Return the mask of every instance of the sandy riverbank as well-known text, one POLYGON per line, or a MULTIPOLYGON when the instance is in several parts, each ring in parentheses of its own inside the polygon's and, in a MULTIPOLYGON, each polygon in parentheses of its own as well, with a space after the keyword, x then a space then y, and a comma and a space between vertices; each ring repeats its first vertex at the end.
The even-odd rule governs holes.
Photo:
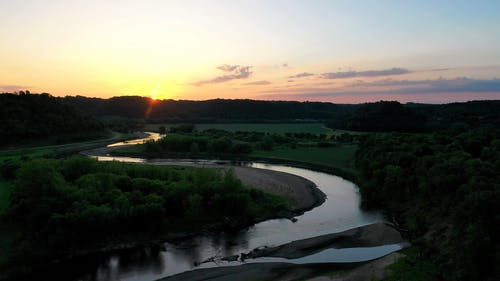
POLYGON ((234 167, 235 175, 246 185, 274 194, 287 198, 293 203, 293 212, 300 212, 311 209, 322 204, 325 200, 326 196, 322 191, 318 189, 314 183, 304 178, 294 175, 282 172, 246 167, 238 167, 234 167))
POLYGON ((351 229, 342 232, 323 235, 305 239, 297 240, 289 243, 274 247, 256 249, 245 255, 245 258, 272 257, 281 257, 291 259, 307 256, 324 250, 330 248, 338 248, 373 247, 391 244, 403 243, 405 241, 399 232, 389 225, 383 222, 372 224, 351 229))
MULTIPOLYGON (((172 276, 160 280, 163 281, 198 280, 215 280, 219 281, 232 280, 307 280, 311 278, 315 280, 378 280, 388 273, 386 267, 398 259, 402 255, 398 253, 392 253, 370 262, 347 263, 309 264, 301 265, 297 264, 272 262, 266 263, 249 263, 238 266, 229 266, 195 270, 172 276)), ((264 257, 281 257, 289 259, 298 258, 314 254, 329 248, 373 247, 383 245, 401 243, 405 242, 397 230, 385 223, 376 223, 337 233, 330 234, 294 241, 280 246, 255 250, 245 255, 245 259, 264 257)))
POLYGON ((306 280, 313 281, 369 281, 380 280, 388 276, 391 270, 386 268, 404 255, 396 252, 369 262, 359 263, 314 264, 306 265, 298 265, 286 263, 259 263, 247 264, 240 266, 211 268, 192 271, 158 280, 159 281, 201 281, 205 280, 218 281, 231 281, 235 280, 244 281, 285 281, 298 280, 302 281, 306 280))

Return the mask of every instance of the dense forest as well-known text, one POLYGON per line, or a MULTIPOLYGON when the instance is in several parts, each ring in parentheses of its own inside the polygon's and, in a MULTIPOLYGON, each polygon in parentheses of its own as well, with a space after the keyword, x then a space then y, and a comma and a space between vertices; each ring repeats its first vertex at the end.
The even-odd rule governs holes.
POLYGON ((46 94, 31 94, 28 92, 22 92, 18 94, 0 94, 0 146, 12 144, 32 143, 39 139, 42 139, 51 143, 60 143, 102 137, 105 133, 102 123, 87 115, 78 112, 72 107, 61 103, 59 99, 46 94))
POLYGON ((414 246, 408 257, 401 262, 395 276, 389 280, 498 280, 500 256, 499 232, 500 218, 500 134, 499 129, 486 127, 455 134, 446 134, 438 133, 425 135, 405 134, 376 134, 369 137, 361 144, 356 155, 356 163, 360 173, 359 183, 364 204, 369 207, 374 207, 386 210, 400 222, 402 228, 407 230, 413 241, 414 246))
POLYGON ((323 122, 333 129, 373 132, 433 132, 446 130, 458 132, 487 124, 497 127, 500 123, 500 101, 478 101, 437 105, 392 102, 386 101, 362 104, 337 104, 321 102, 266 101, 252 100, 234 100, 218 99, 202 101, 172 100, 153 100, 149 98, 136 96, 125 96, 106 99, 77 96, 69 96, 56 98, 46 94, 40 95, 24 93, 20 94, 0 94, 1 113, 0 117, 5 128, 0 133, 6 136, 3 140, 13 142, 25 138, 58 134, 62 136, 77 138, 83 131, 88 133, 99 131, 103 125, 113 130, 124 132, 140 129, 145 123, 172 123, 249 122, 323 122))
POLYGON ((357 131, 378 132, 432 132, 446 130, 462 131, 482 125, 489 124, 497 127, 500 123, 500 101, 477 101, 436 105, 411 103, 407 104, 385 101, 362 104, 336 104, 324 102, 266 101, 250 100, 232 100, 218 99, 202 101, 164 100, 158 101, 143 97, 133 96, 106 99, 90 98, 78 96, 74 97, 68 96, 60 99, 64 103, 95 117, 112 117, 127 118, 128 122, 141 120, 147 122, 179 123, 240 122, 300 122, 317 121, 324 122, 331 128, 357 131))
POLYGON ((411 107, 406 106, 394 101, 391 102, 385 101, 366 104, 360 106, 354 111, 349 114, 343 115, 336 119, 332 119, 328 124, 329 127, 333 128, 357 131, 393 132, 421 132, 425 130, 425 125, 428 115, 422 113, 411 107))
POLYGON ((96 249, 121 242, 157 239, 171 234, 243 226, 264 218, 274 217, 280 214, 287 214, 289 205, 286 199, 244 186, 231 170, 221 170, 183 167, 138 165, 113 162, 99 162, 94 159, 77 156, 65 160, 49 159, 37 159, 21 163, 1 166, 2 176, 15 185, 7 207, 1 217, 1 235, 8 228, 8 233, 17 233, 16 237, 3 237, 0 268, 19 267, 24 264, 32 265, 44 260, 63 257, 87 249, 96 249))
POLYGON ((366 131, 427 132, 452 129, 458 131, 473 128, 480 124, 500 125, 500 101, 478 101, 444 104, 439 105, 391 102, 381 102, 361 104, 337 104, 322 102, 266 101, 250 100, 230 100, 218 99, 202 101, 165 100, 157 101, 143 97, 131 96, 106 99, 90 98, 78 96, 74 97, 66 96, 61 101, 85 113, 96 117, 111 116, 144 120, 151 122, 180 123, 191 122, 273 122, 293 121, 302 122, 314 120, 325 122, 332 128, 359 131, 366 131))
POLYGON ((176 100, 154 100, 145 97, 133 96, 114 97, 109 99, 88 98, 80 96, 60 98, 62 102, 93 116, 117 116, 135 119, 147 119, 151 121, 158 121, 174 123, 199 122, 242 121, 246 122, 279 121, 287 121, 325 120, 351 111, 354 106, 319 102, 271 101, 250 100, 246 99, 237 100, 217 99, 202 101, 176 100))
POLYGON ((329 120, 326 124, 331 128, 357 131, 376 132, 433 132, 446 131, 455 133, 479 127, 500 127, 500 101, 475 101, 463 103, 454 103, 437 105, 421 104, 403 104, 393 101, 381 101, 379 102, 362 104, 358 106, 352 111, 329 120))

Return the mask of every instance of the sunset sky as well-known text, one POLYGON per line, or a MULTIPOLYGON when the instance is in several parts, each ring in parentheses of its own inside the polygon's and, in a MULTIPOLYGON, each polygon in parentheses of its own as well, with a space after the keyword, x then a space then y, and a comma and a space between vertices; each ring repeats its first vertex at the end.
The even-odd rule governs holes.
POLYGON ((0 92, 12 92, 26 89, 32 92, 47 92, 57 96, 72 95, 107 97, 122 95, 137 95, 165 99, 251 98, 255 99, 327 101, 349 103, 383 100, 427 102, 443 102, 479 99, 500 99, 500 1, 405 1, 267 0, 240 1, 236 0, 189 1, 155 0, 0 0, 0 92))

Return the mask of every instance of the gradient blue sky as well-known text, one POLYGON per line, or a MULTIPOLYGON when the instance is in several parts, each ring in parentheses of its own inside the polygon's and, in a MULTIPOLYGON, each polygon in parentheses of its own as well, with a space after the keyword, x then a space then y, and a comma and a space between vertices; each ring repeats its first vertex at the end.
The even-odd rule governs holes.
POLYGON ((14 91, 23 89, 60 95, 75 94, 104 97, 133 94, 163 98, 186 99, 241 98, 305 100, 319 100, 339 102, 359 102, 386 99, 405 101, 440 102, 480 99, 499 99, 500 92, 500 1, 326 1, 304 0, 228 1, 82 0, 67 1, 57 0, 0 0, 0 91, 14 91))

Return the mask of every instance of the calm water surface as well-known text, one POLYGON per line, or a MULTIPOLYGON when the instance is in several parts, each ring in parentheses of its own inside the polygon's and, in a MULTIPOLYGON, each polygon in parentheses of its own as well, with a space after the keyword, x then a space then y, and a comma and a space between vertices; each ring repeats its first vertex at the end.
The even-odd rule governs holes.
MULTIPOLYGON (((142 249, 121 254, 111 255, 92 267, 77 280, 152 280, 198 268, 195 264, 214 256, 228 256, 235 255, 264 246, 275 246, 297 240, 346 230, 383 220, 382 214, 378 212, 367 212, 360 209, 360 197, 356 185, 339 177, 311 170, 280 165, 257 163, 246 163, 251 167, 289 173, 303 177, 315 183, 327 196, 325 203, 297 217, 298 221, 294 223, 287 219, 275 219, 262 222, 251 227, 234 233, 223 233, 219 235, 199 236, 176 243, 165 243, 163 250, 142 249)), ((298 263, 307 263, 321 261, 325 262, 344 262, 368 260, 378 257, 399 249, 401 245, 388 245, 379 247, 343 249, 330 249, 307 257, 288 261, 298 263)), ((148 160, 139 158, 121 157, 107 157, 98 157, 102 162, 111 160, 159 165, 186 164, 204 166, 214 161, 168 160, 148 160)), ((218 266, 214 263, 202 264, 202 267, 218 266)), ((272 261, 277 258, 261 258, 260 261, 272 261)))

